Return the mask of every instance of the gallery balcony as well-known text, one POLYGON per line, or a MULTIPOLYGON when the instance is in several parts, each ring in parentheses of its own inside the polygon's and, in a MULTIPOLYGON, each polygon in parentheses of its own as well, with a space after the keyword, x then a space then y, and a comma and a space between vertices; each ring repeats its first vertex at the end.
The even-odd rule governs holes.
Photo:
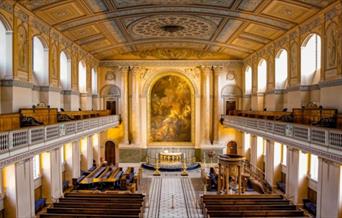
POLYGON ((246 132, 267 138, 283 144, 290 145, 311 153, 314 153, 336 162, 342 162, 342 129, 336 128, 329 128, 291 122, 277 121, 272 119, 244 117, 240 115, 235 114, 233 115, 223 115, 221 119, 223 126, 230 127, 246 132))
POLYGON ((28 155, 31 155, 37 152, 42 152, 64 144, 69 143, 82 137, 96 133, 113 127, 117 127, 120 123, 120 115, 106 115, 93 118, 87 118, 80 120, 75 120, 47 125, 42 125, 33 127, 21 128, 15 130, 0 132, 0 167, 23 158, 28 155))

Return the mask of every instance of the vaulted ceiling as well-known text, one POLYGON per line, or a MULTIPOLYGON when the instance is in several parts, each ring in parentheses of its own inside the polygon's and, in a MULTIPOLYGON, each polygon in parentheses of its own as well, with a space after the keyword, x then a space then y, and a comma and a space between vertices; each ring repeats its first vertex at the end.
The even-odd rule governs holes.
POLYGON ((307 19, 335 0, 19 0, 20 3, 46 22, 60 31, 72 40, 101 60, 112 59, 242 59, 278 37, 296 25, 307 19))

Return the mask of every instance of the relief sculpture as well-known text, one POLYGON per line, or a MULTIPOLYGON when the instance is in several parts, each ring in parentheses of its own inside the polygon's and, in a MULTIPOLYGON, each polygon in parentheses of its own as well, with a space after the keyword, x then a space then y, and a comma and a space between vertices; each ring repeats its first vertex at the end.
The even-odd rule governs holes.
POLYGON ((291 48, 291 61, 290 63, 291 75, 292 79, 294 77, 296 77, 297 73, 297 44, 294 43, 291 48))
POLYGON ((336 26, 337 25, 334 24, 330 25, 327 31, 327 61, 326 59, 328 69, 336 67, 336 55, 337 57, 336 48, 337 48, 336 43, 336 26))
POLYGON ((27 70, 27 48, 28 50, 27 45, 28 45, 27 40, 27 36, 26 31, 24 27, 20 26, 18 29, 18 48, 19 56, 18 54, 19 64, 19 69, 25 71, 27 70))
POLYGON ((191 94, 190 88, 185 80, 177 76, 165 76, 158 80, 154 85, 151 92, 151 108, 150 142, 191 142, 191 115, 192 117, 191 94))

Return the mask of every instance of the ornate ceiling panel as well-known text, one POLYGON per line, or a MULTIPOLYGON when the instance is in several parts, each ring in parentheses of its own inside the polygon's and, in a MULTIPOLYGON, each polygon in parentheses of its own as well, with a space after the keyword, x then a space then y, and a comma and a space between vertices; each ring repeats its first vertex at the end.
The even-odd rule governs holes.
POLYGON ((333 2, 335 0, 17 0, 26 8, 63 33, 69 38, 100 59, 219 59, 243 59, 272 40, 277 38, 297 24, 302 22, 333 2))

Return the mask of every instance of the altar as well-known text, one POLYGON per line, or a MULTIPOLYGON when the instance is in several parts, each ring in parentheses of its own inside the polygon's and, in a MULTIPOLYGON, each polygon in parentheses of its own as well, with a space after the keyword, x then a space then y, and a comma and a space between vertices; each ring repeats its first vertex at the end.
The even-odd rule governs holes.
POLYGON ((185 166, 189 170, 197 168, 200 166, 199 163, 196 162, 194 149, 187 148, 174 148, 170 147, 168 148, 157 148, 149 149, 147 153, 146 162, 142 164, 142 167, 153 170, 158 167, 160 171, 182 171, 185 166))
POLYGON ((170 152, 167 150, 164 151, 160 153, 159 154, 159 159, 162 164, 164 162, 169 163, 173 163, 180 162, 184 159, 185 155, 183 153, 179 152, 170 152))

